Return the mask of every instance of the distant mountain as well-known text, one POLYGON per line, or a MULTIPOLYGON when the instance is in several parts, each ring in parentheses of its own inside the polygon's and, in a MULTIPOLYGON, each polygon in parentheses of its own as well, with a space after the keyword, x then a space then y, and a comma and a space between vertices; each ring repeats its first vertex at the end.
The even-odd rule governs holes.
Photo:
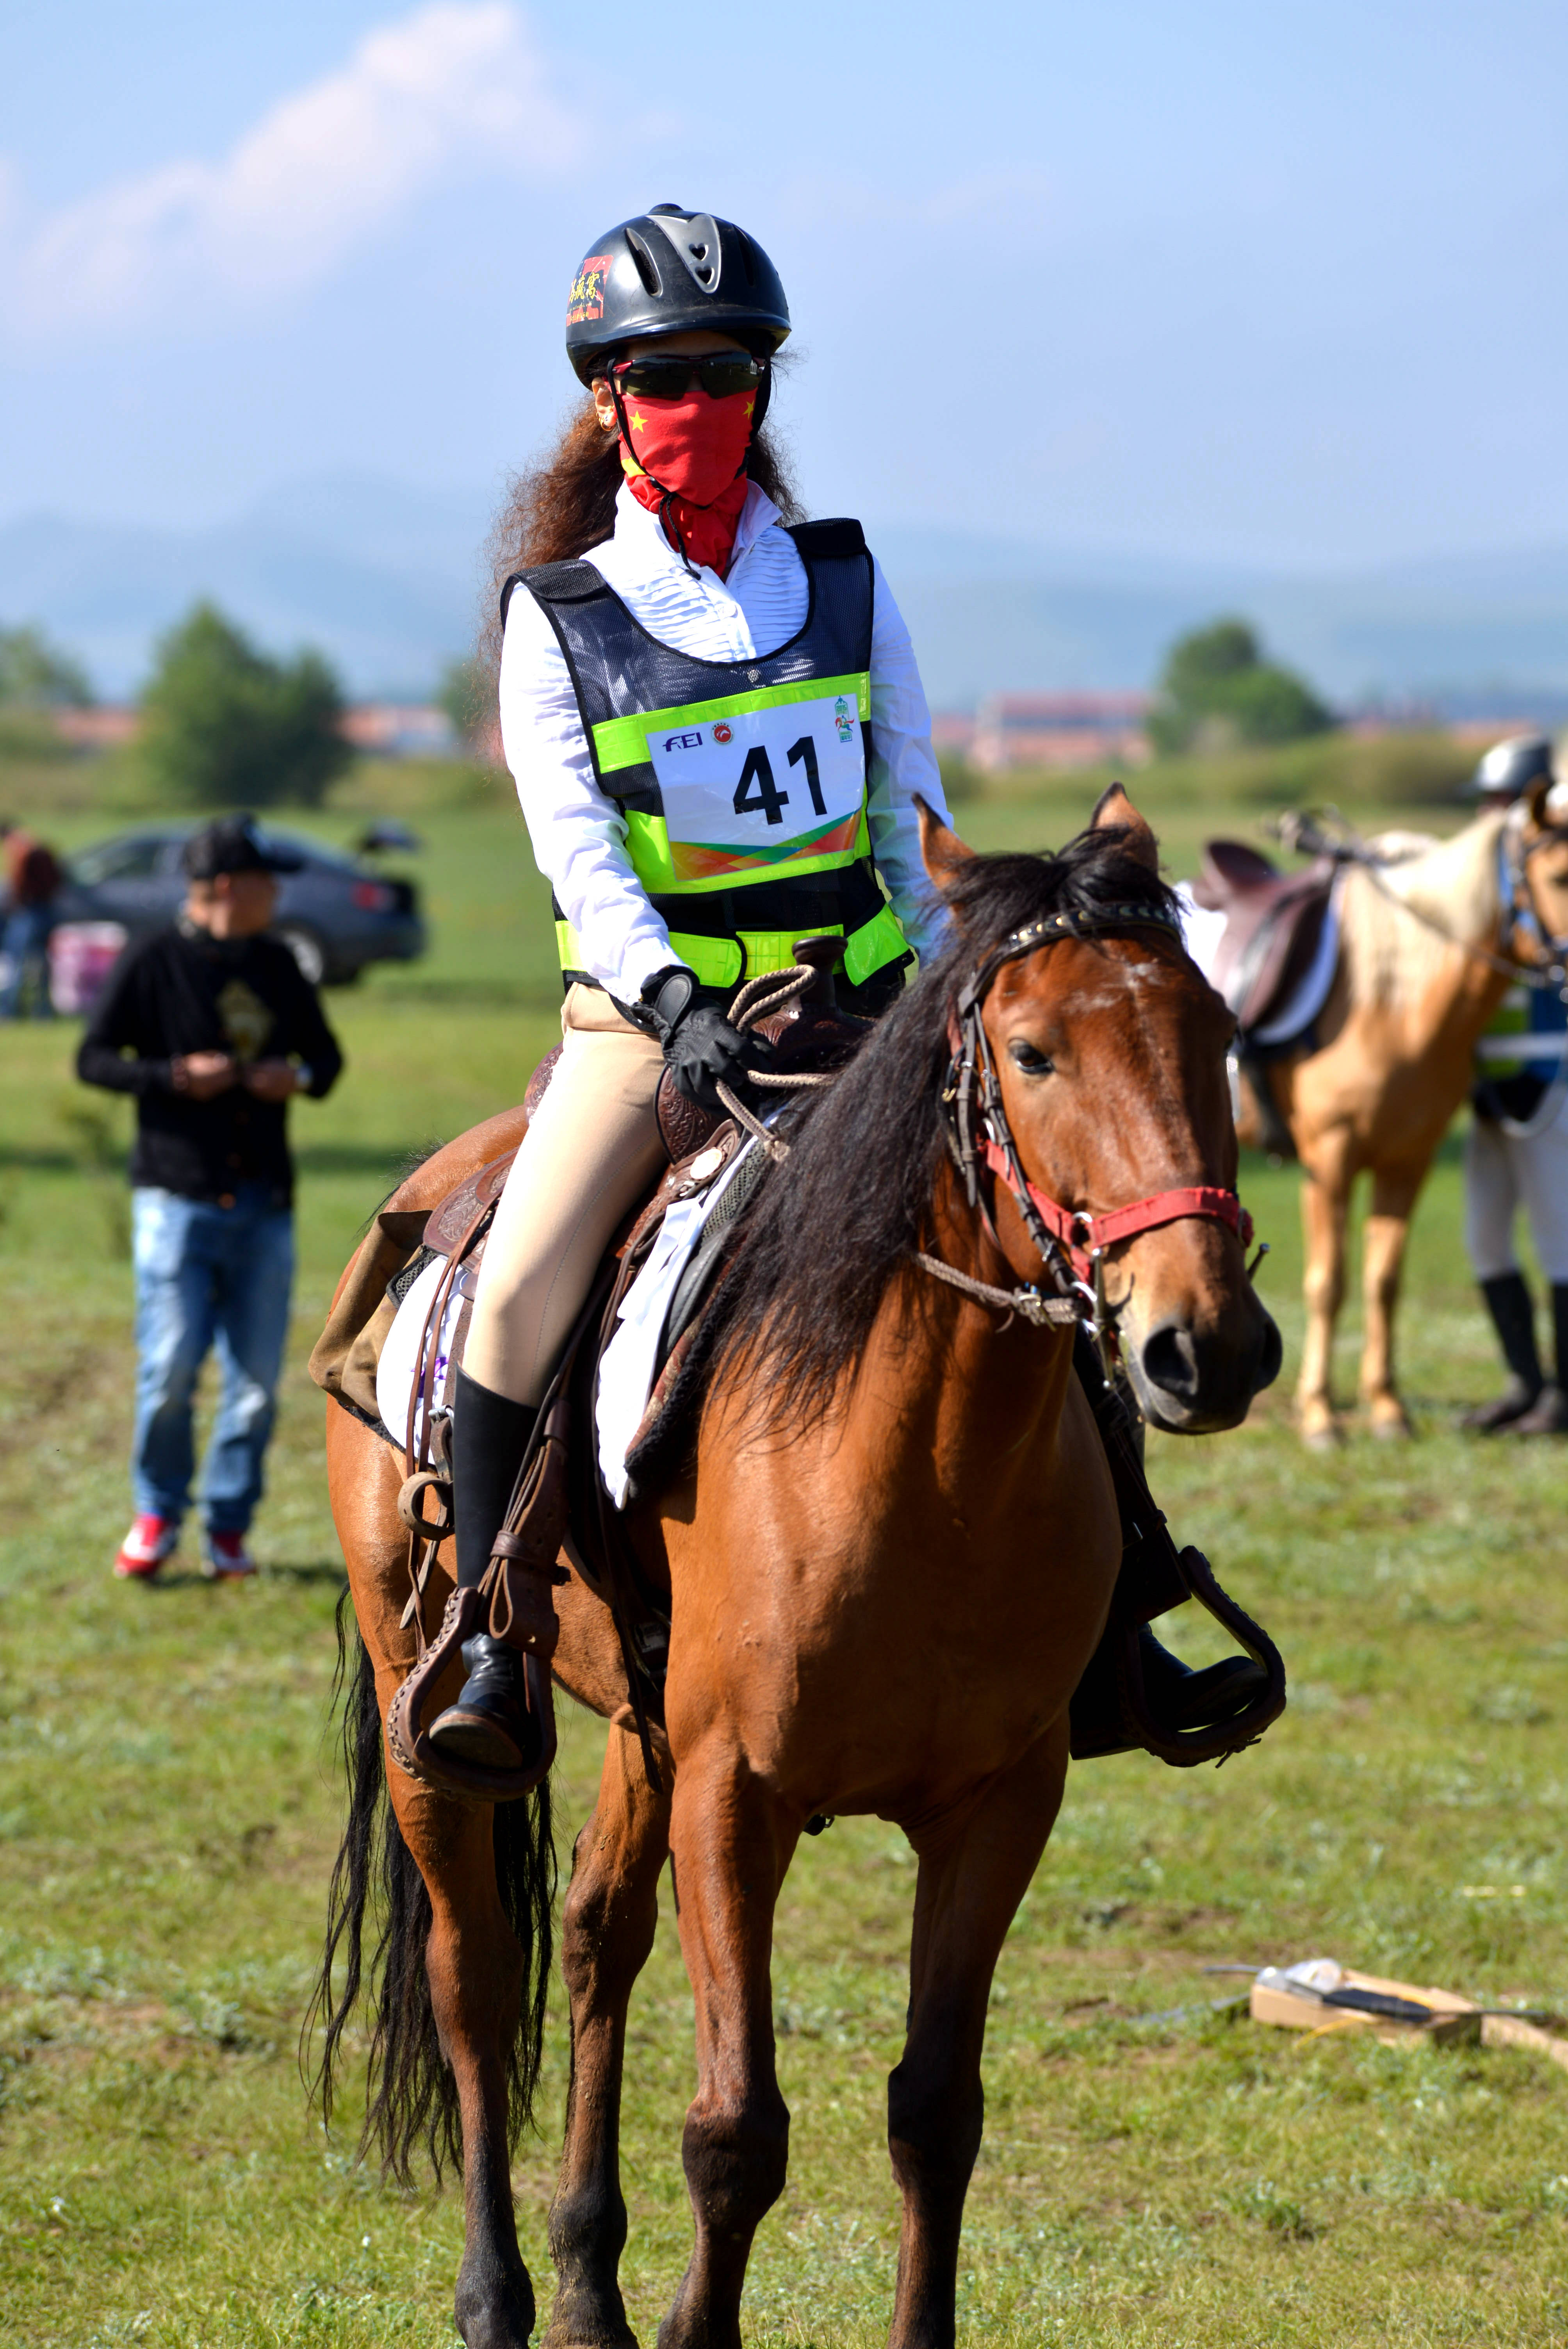
MULTIPOLYGON (((867 528, 909 621, 934 706, 962 709, 987 691, 1133 687, 1150 683, 1174 636, 1224 611, 1252 617, 1274 650, 1338 700, 1515 698, 1568 692, 1568 547, 1457 556, 1363 572, 1317 574, 1075 553, 1003 537, 894 524, 867 528)), ((198 532, 115 526, 36 514, 0 526, 0 624, 35 618, 85 660, 103 694, 123 697, 144 677, 154 639, 201 595, 211 595, 271 647, 317 644, 338 664, 354 693, 422 694, 474 637, 484 592, 483 546, 496 501, 489 492, 428 492, 367 476, 344 475, 283 484, 232 521, 198 532)))
POLYGON ((478 626, 481 580, 480 549, 491 518, 487 496, 442 496, 356 477, 289 485, 268 495, 240 519, 198 532, 111 526, 39 514, 0 526, 0 624, 36 618, 86 661, 100 692, 112 698, 132 691, 146 673, 154 640, 200 596, 209 595, 271 648, 316 644, 335 661, 355 693, 424 693, 433 686, 445 662, 467 650, 478 626))

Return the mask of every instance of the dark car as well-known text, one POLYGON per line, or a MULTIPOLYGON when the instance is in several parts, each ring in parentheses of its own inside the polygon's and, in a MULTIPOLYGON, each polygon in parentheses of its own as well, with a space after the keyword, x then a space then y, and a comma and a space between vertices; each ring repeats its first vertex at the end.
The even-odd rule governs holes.
MULTIPOLYGON (((291 948, 303 972, 315 984, 344 984, 356 978, 366 965, 378 960, 412 960, 423 953, 428 940, 414 883, 381 874, 355 858, 303 836, 260 826, 263 836, 302 860, 301 870, 281 875, 274 930, 291 948)), ((133 942, 167 924, 179 912, 187 886, 180 864, 183 844, 194 824, 149 826, 122 833, 75 854, 67 862, 67 883, 56 902, 57 919, 65 924, 118 923, 133 942)))

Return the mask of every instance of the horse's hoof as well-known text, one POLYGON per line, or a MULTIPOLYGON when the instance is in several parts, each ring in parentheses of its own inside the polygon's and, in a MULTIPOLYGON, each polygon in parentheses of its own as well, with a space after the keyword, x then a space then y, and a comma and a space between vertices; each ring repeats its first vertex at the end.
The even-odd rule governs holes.
POLYGON ((534 2297, 526 2268, 495 2261, 478 2261, 470 2272, 468 2255, 459 2274, 455 2302, 456 2330, 468 2349, 528 2349, 536 2314, 534 2297))
POLYGON ((635 2334, 628 2326, 617 2285, 613 2288, 613 2297, 594 2305, 596 2295, 582 2289, 559 2289, 550 2322, 539 2349, 641 2349, 635 2334))
POLYGON ((1321 1455, 1327 1455, 1336 1454, 1346 1443, 1345 1432, 1335 1423, 1331 1422, 1326 1424, 1315 1424, 1303 1429, 1302 1437, 1306 1448, 1321 1455))
POLYGON ((635 2334, 626 2328, 610 2332, 584 2330, 579 2324, 569 2322, 564 2330, 553 2320, 540 2344, 540 2349, 641 2349, 635 2334))
POLYGON ((1398 1442, 1411 1439, 1415 1432, 1408 1419, 1401 1413, 1396 1416, 1386 1415, 1375 1416, 1371 1423, 1371 1431, 1375 1438, 1380 1442, 1398 1442))

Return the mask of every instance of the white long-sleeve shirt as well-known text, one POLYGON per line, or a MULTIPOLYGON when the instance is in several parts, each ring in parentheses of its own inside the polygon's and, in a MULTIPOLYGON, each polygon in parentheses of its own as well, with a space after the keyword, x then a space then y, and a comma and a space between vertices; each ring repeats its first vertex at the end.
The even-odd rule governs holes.
MULTIPOLYGON (((622 1001, 635 1002, 645 979, 679 958, 632 866, 624 816, 599 786, 563 653, 537 599, 519 588, 510 601, 500 676, 500 712, 503 743, 538 864, 576 933, 589 973, 622 1001)), ((727 579, 707 567, 691 575, 653 515, 622 485, 614 534, 585 555, 645 631, 684 654, 714 662, 765 658, 799 632, 808 616, 809 585, 805 565, 771 499, 755 483, 749 487, 727 579)), ((946 806, 930 738, 930 718, 908 631, 879 567, 875 565, 870 676, 872 750, 866 813, 875 858, 907 938, 923 960, 941 947, 948 918, 923 873, 913 797, 917 791, 945 821, 946 806)))

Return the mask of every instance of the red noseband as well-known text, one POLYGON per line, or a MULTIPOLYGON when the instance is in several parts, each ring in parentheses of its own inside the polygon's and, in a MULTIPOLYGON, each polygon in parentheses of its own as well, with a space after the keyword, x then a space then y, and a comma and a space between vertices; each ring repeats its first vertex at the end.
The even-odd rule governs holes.
MULTIPOLYGON (((1093 1253, 1143 1232, 1191 1217, 1217 1220, 1237 1234, 1244 1248, 1253 1237, 1253 1220, 1233 1190, 1205 1185, 1170 1190, 1099 1216, 1068 1210, 1025 1178, 1028 1198, 1051 1234, 1068 1250, 1078 1278, 1087 1282, 1091 1277, 1093 1253)), ((994 1140, 985 1139, 981 1152, 989 1169, 1013 1190, 1007 1156, 994 1140)))

